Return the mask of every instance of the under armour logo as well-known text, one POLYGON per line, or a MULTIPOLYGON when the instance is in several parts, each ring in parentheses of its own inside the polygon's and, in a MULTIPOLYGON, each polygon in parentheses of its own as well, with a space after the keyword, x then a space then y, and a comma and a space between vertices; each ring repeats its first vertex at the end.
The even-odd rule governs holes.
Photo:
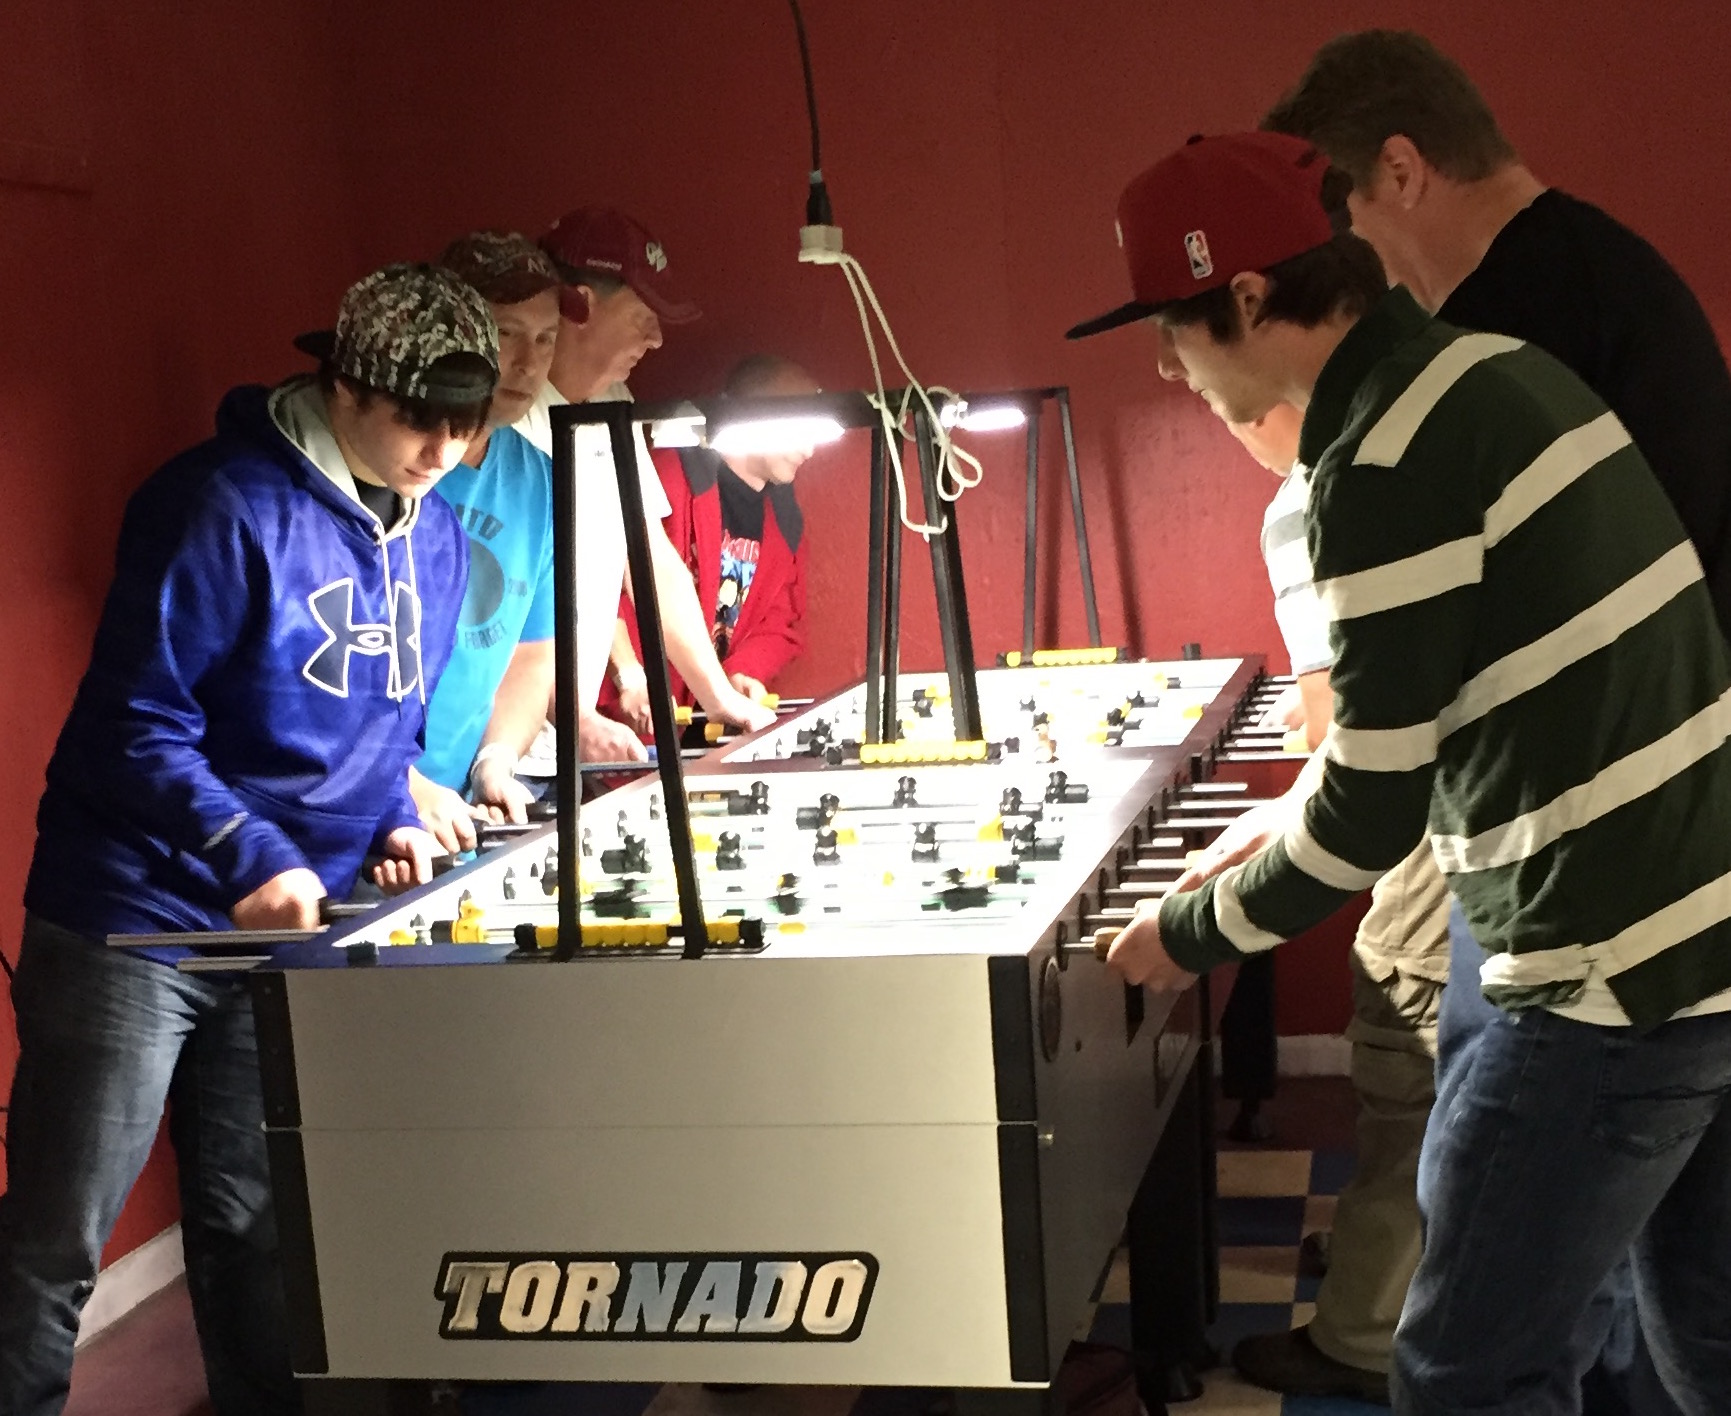
POLYGON ((667 257, 663 247, 658 242, 650 241, 645 246, 645 258, 648 264, 658 272, 664 271, 668 263, 667 257))
POLYGON ((355 624, 353 616, 355 581, 346 577, 325 586, 308 597, 309 611, 326 637, 303 667, 303 675, 314 685, 337 696, 347 698, 350 656, 392 656, 386 692, 393 699, 403 699, 416 690, 419 682, 419 655, 420 609, 416 595, 409 586, 400 582, 392 586, 392 624, 355 624))

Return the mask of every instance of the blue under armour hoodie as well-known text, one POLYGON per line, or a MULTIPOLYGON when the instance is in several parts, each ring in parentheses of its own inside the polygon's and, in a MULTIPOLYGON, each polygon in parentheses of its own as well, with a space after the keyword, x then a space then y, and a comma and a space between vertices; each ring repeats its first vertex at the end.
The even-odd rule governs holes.
POLYGON ((350 893, 365 854, 398 827, 418 824, 406 773, 423 749, 425 705, 451 650, 467 576, 467 546, 453 512, 436 496, 410 502, 388 529, 357 497, 311 381, 295 381, 277 390, 234 389, 221 404, 214 439, 172 460, 130 499, 91 660, 49 766, 24 904, 33 914, 83 935, 229 928, 228 909, 260 885, 287 869, 310 866, 335 898, 350 893))

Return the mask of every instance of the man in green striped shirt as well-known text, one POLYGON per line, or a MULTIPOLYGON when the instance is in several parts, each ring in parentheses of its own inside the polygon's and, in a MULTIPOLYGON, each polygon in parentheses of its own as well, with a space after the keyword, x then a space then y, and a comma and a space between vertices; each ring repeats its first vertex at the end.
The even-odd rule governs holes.
POLYGON ((1625 429, 1590 390, 1550 356, 1511 337, 1465 333, 1429 318, 1402 288, 1385 293, 1376 256, 1344 227, 1346 184, 1307 143, 1269 133, 1196 140, 1134 180, 1120 201, 1119 226, 1137 299, 1071 334, 1158 317, 1194 387, 1228 420, 1249 421, 1283 398, 1306 410, 1299 457, 1314 473, 1305 524, 1319 593, 1333 625, 1335 720, 1315 790, 1287 834, 1248 860, 1141 914, 1114 944, 1110 963, 1131 982, 1170 988, 1215 965, 1271 948, 1317 921, 1399 862, 1425 833, 1474 934, 1488 952, 1483 991, 1504 1010, 1435 1114, 1422 1184, 1427 1249, 1396 1339, 1393 1399, 1402 1412, 1575 1411, 1583 1361, 1570 1338, 1599 1281, 1632 1244, 1643 1324, 1667 1390, 1683 1411, 1720 1410, 1731 1382, 1731 908, 1731 666, 1693 546, 1625 429))

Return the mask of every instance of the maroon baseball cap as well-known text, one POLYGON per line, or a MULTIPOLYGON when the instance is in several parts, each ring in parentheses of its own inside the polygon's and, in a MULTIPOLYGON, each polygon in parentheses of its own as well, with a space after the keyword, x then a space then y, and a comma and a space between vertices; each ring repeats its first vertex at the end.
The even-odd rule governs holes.
POLYGON ((1320 188, 1330 164, 1312 144, 1284 134, 1245 132, 1211 137, 1198 136, 1133 179, 1119 198, 1117 229, 1130 271, 1133 300, 1067 331, 1067 339, 1078 339, 1149 317, 1168 305, 1226 284, 1243 271, 1261 271, 1329 242, 1338 233, 1335 222, 1323 205, 1320 188))
MULTIPOLYGON (((589 206, 568 212, 558 220, 540 241, 541 248, 554 260, 567 284, 579 283, 585 271, 598 272, 622 281, 635 292, 664 324, 683 324, 699 318, 698 306, 677 296, 667 279, 668 258, 665 249, 643 226, 614 208, 589 206)), ((570 318, 581 319, 586 313, 571 290, 561 291, 561 307, 570 318)))

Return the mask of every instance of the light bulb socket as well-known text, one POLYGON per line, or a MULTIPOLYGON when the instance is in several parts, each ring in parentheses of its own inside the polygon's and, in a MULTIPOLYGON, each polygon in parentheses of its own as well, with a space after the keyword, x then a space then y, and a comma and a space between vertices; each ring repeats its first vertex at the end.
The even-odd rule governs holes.
POLYGON ((800 230, 800 247, 798 259, 802 262, 816 264, 839 264, 843 256, 842 229, 834 225, 821 224, 803 226, 800 230))
POLYGON ((834 222, 830 199, 821 171, 813 171, 810 175, 805 220, 806 226, 832 226, 834 222))

